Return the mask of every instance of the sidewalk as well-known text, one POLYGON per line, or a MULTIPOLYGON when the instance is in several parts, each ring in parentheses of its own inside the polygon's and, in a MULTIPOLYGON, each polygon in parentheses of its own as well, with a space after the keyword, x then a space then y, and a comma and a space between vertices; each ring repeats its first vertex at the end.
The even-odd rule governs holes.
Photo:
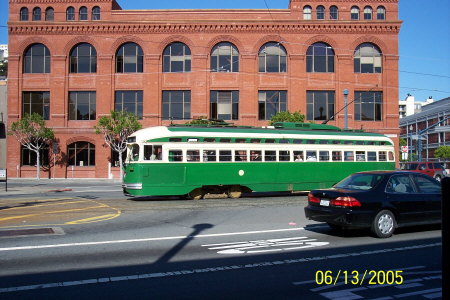
POLYGON ((101 186, 107 188, 120 188, 122 184, 120 180, 114 179, 99 179, 95 178, 77 179, 39 179, 41 180, 26 178, 9 178, 7 184, 7 192, 5 189, 6 184, 4 181, 0 181, 0 197, 12 195, 25 195, 47 193, 55 193, 69 191, 76 191, 78 187, 86 191, 86 188, 97 186, 101 186))

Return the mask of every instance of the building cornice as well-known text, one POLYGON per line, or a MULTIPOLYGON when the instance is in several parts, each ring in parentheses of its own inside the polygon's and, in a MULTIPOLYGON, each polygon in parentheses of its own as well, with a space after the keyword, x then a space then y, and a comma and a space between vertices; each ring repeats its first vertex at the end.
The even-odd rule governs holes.
POLYGON ((21 4, 25 5, 30 4, 65 4, 70 5, 68 4, 85 3, 111 3, 114 1, 112 0, 70 0, 70 2, 66 0, 9 0, 9 4, 21 4))

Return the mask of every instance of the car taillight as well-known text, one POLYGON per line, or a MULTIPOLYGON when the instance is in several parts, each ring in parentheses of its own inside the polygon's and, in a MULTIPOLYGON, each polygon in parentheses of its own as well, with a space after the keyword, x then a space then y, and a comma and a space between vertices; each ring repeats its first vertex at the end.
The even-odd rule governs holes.
POLYGON ((334 206, 351 207, 360 207, 361 205, 361 204, 356 198, 352 197, 344 196, 346 197, 338 197, 335 199, 331 200, 330 204, 334 206))
POLYGON ((313 194, 309 193, 308 196, 308 201, 311 202, 316 203, 320 203, 320 199, 314 196, 313 194))

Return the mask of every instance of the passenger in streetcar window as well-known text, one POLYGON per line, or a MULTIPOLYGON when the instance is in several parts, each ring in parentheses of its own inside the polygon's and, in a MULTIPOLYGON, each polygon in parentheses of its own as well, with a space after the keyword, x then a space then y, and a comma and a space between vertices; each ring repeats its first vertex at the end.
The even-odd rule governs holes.
POLYGON ((150 159, 153 160, 161 160, 162 158, 162 146, 154 146, 154 150, 152 155, 150 159))
POLYGON ((262 151, 251 151, 251 158, 250 156, 251 161, 262 161, 261 152, 262 151))
POLYGON ((303 152, 301 151, 294 151, 294 161, 299 162, 303 161, 303 152))

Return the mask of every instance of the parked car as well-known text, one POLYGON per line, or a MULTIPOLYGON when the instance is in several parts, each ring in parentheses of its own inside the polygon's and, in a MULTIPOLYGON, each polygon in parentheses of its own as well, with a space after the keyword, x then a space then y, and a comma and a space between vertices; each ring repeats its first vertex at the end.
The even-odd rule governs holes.
POLYGON ((447 173, 441 163, 435 162, 406 162, 401 164, 401 170, 405 170, 425 174, 434 178, 438 181, 440 182, 447 174, 447 173))
POLYGON ((327 223, 333 229, 354 228, 370 228, 374 235, 381 238, 391 237, 396 227, 415 225, 441 223, 441 184, 431 177, 420 173, 404 171, 371 171, 354 173, 328 189, 312 190, 308 195, 308 204, 305 208, 306 219, 327 223))

